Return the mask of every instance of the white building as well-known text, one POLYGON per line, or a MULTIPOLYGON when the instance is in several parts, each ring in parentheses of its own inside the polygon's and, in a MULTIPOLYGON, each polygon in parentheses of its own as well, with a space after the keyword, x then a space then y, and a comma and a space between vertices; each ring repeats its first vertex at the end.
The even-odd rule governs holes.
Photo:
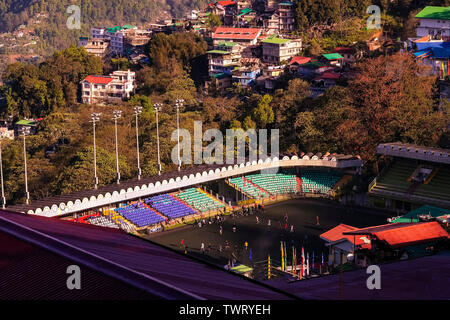
POLYGON ((423 37, 429 35, 433 37, 450 37, 450 7, 445 7, 427 6, 415 16, 420 20, 420 24, 417 28, 417 37, 423 37))
POLYGON ((287 61, 294 56, 300 53, 302 47, 302 43, 301 39, 283 39, 275 37, 270 37, 262 41, 262 61, 266 63, 273 64, 279 64, 283 61, 287 61))
POLYGON ((108 76, 90 75, 80 82, 82 87, 82 102, 88 104, 106 101, 122 100, 129 99, 135 88, 135 72, 127 71, 115 71, 108 76))
POLYGON ((80 40, 80 46, 83 46, 86 50, 89 53, 99 57, 102 58, 108 54, 109 52, 109 39, 100 38, 96 38, 90 39, 86 37, 81 37, 80 40))
POLYGON ((128 25, 122 26, 117 26, 110 28, 105 28, 95 27, 91 29, 91 37, 94 39, 109 39, 109 49, 111 54, 118 55, 123 55, 125 46, 124 41, 126 33, 130 30, 137 30, 138 28, 134 26, 128 25))

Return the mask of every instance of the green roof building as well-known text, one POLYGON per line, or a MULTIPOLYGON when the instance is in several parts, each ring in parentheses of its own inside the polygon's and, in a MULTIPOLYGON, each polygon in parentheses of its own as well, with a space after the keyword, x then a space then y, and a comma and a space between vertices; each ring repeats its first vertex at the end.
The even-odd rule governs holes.
POLYGON ((269 64, 278 65, 283 61, 287 61, 296 55, 300 53, 302 47, 302 43, 301 39, 283 39, 275 36, 271 36, 261 41, 262 45, 262 61, 269 64))
POLYGON ((328 60, 335 60, 344 59, 344 57, 338 53, 332 53, 328 54, 323 54, 323 57, 328 60))
POLYGON ((429 205, 425 205, 423 206, 410 212, 403 216, 392 221, 392 223, 406 223, 419 222, 419 217, 423 215, 427 216, 428 215, 429 215, 434 218, 440 217, 446 215, 450 215, 450 210, 437 207, 429 205))
POLYGON ((433 37, 450 36, 450 7, 427 6, 414 17, 420 19, 420 23, 417 29, 417 37, 423 37, 429 35, 433 37))

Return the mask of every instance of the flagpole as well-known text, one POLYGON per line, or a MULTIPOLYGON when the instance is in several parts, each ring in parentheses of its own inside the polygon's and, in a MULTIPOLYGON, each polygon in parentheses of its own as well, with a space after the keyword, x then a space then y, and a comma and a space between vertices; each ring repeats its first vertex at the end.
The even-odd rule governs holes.
POLYGON ((294 271, 294 275, 297 275, 297 265, 296 248, 294 248, 294 260, 295 266, 293 267, 295 267, 294 271))

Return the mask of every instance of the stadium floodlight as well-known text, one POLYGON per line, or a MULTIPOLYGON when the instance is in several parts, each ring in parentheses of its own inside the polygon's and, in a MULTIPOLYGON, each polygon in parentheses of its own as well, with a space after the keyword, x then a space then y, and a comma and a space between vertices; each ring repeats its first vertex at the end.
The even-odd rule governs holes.
POLYGON ((116 166, 117 180, 117 184, 120 184, 120 177, 119 164, 118 145, 117 125, 117 121, 122 115, 122 111, 120 110, 114 110, 113 113, 113 118, 115 125, 115 132, 116 150, 116 166))
POLYGON ((178 163, 178 171, 182 170, 181 169, 180 148, 180 138, 179 131, 180 133, 179 124, 179 108, 183 106, 184 100, 182 99, 176 99, 176 103, 175 104, 177 112, 177 145, 178 163))
POLYGON ((158 175, 161 175, 161 169, 160 154, 160 150, 159 133, 158 114, 162 109, 163 104, 161 103, 155 103, 154 106, 155 113, 156 117, 156 121, 157 139, 157 148, 158 166, 158 175))
POLYGON ((28 189, 27 172, 27 167, 26 148, 26 135, 29 135, 30 133, 30 127, 24 126, 20 128, 20 134, 24 135, 23 136, 23 141, 24 161, 24 170, 25 186, 26 204, 28 205, 30 202, 30 198, 28 189))
POLYGON ((100 119, 100 117, 101 113, 92 113, 91 116, 91 121, 89 121, 93 123, 93 130, 94 156, 94 188, 97 189, 98 187, 97 167, 96 160, 96 142, 95 127, 96 121, 97 123, 100 119))
POLYGON ((140 113, 141 115, 143 107, 139 106, 135 106, 134 108, 134 112, 136 119, 136 135, 137 153, 137 160, 138 173, 137 175, 139 181, 141 178, 140 156, 139 149, 139 136, 138 121, 138 117, 140 113))
POLYGON ((0 170, 1 188, 2 206, 3 209, 7 208, 6 207, 6 200, 4 190, 4 181, 3 176, 2 159, 2 151, 1 138, 0 140, 0 170))

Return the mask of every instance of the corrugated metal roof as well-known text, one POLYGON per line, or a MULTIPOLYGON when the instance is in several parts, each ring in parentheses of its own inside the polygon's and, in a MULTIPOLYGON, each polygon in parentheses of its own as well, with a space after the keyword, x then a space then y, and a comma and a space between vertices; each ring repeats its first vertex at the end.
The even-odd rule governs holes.
POLYGON ((58 255, 0 231, 0 300, 95 300, 104 299, 125 300, 158 299, 158 296, 136 288, 126 283, 103 274, 88 267, 78 264, 70 259, 58 255), (72 265, 79 265, 81 275, 81 290, 69 290, 66 285, 67 277, 68 279, 67 268, 72 265))
POLYGON ((402 223, 390 224, 372 227, 342 233, 345 235, 369 235, 374 237, 389 244, 392 248, 396 248, 408 246, 420 243, 436 241, 437 240, 446 239, 450 238, 449 234, 440 226, 438 222, 434 221, 433 222, 415 223, 402 223))
POLYGON ((438 217, 446 215, 450 215, 450 210, 428 205, 424 205, 424 206, 412 211, 401 217, 391 222, 393 223, 408 222, 419 222, 418 216, 422 215, 430 215, 433 217, 438 217))
POLYGON ((427 6, 422 10, 415 16, 416 18, 429 19, 450 20, 450 7, 429 6, 427 6))
POLYGON ((342 282, 339 279, 339 274, 320 277, 318 278, 288 283, 281 280, 272 280, 268 283, 280 289, 288 291, 303 299, 326 300, 336 300, 340 299, 351 300, 446 300, 450 299, 450 278, 448 274, 450 262, 450 252, 447 251, 437 255, 380 265, 381 273, 381 290, 368 290, 367 285, 367 280, 369 276, 366 268, 354 271, 344 272, 342 276, 342 282), (340 296, 340 282, 342 285, 342 296, 340 296))
POLYGON ((126 234, 120 231, 89 225, 79 224, 50 218, 31 216, 5 211, 0 211, 0 230, 34 243, 60 255, 69 257, 75 261, 151 293, 170 299, 231 299, 235 300, 248 299, 271 299, 280 300, 293 298, 287 293, 283 293, 215 266, 206 264, 152 242, 126 234))

